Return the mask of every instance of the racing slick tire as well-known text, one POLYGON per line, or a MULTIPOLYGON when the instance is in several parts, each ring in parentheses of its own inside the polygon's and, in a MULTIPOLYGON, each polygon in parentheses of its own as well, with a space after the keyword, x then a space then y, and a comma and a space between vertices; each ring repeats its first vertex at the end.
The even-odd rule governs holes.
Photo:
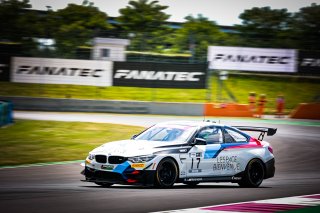
POLYGON ((161 188, 171 188, 174 184, 176 181, 178 177, 178 168, 174 160, 170 158, 163 158, 165 159, 161 160, 157 167, 155 175, 155 186, 161 188))
POLYGON ((103 187, 107 188, 113 185, 112 183, 107 183, 95 182, 95 184, 96 184, 103 187))
POLYGON ((264 170, 264 166, 260 159, 252 159, 248 164, 244 172, 244 174, 241 181, 240 181, 237 183, 241 186, 239 187, 247 187, 252 188, 259 187, 263 180, 265 171, 264 170))

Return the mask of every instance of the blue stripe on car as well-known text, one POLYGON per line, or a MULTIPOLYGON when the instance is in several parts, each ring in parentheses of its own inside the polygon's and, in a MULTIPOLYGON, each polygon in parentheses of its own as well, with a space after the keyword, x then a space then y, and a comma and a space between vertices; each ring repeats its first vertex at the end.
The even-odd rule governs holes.
POLYGON ((214 158, 218 153, 218 151, 219 153, 221 149, 221 145, 217 146, 212 146, 208 145, 210 146, 206 146, 206 149, 204 155, 204 159, 214 158))
POLYGON ((232 143, 228 144, 221 144, 218 146, 214 145, 214 146, 207 145, 206 148, 204 155, 204 159, 215 158, 218 156, 221 151, 223 151, 223 149, 233 146, 237 146, 246 144, 248 143, 232 143))
POLYGON ((128 161, 125 162, 121 164, 117 165, 113 171, 114 172, 119 173, 126 179, 127 179, 125 175, 123 173, 129 166, 130 168, 130 163, 129 165, 128 161))

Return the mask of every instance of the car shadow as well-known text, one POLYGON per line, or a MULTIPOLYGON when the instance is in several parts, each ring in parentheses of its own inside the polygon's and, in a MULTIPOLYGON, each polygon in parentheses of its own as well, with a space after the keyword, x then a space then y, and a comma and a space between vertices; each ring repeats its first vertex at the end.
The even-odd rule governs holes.
MULTIPOLYGON (((235 189, 241 189, 250 188, 248 187, 241 187, 237 185, 215 185, 201 184, 196 186, 180 185, 175 185, 171 188, 165 188, 165 189, 165 190, 184 189, 188 190, 191 189, 235 189)), ((105 187, 96 185, 89 186, 85 185, 87 186, 81 186, 79 187, 89 188, 93 188, 100 189, 98 188, 113 189, 140 189, 147 190, 145 189, 159 190, 163 190, 164 188, 160 188, 155 187, 151 186, 135 185, 113 185, 109 187, 105 187)), ((257 188, 265 188, 263 189, 273 188, 271 187, 261 186, 257 188)))

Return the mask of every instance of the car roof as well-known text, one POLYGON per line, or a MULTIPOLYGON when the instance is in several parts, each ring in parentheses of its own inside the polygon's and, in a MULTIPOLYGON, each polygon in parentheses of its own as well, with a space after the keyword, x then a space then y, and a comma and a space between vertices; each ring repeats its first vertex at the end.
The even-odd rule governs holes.
POLYGON ((190 126, 197 127, 214 126, 224 127, 226 125, 215 123, 217 122, 206 120, 208 121, 199 121, 183 120, 179 120, 175 121, 170 121, 158 123, 157 125, 173 125, 190 126))

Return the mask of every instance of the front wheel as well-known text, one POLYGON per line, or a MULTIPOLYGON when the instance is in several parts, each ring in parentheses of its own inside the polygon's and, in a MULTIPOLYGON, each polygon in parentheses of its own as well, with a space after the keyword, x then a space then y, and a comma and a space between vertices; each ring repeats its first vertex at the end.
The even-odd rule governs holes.
POLYGON ((178 169, 176 164, 173 159, 169 158, 166 158, 159 162, 157 169, 156 170, 155 181, 155 185, 161 188, 169 188, 173 186, 178 177, 178 169))
POLYGON ((249 187, 253 188, 255 187, 259 187, 262 182, 264 178, 264 168, 263 164, 260 160, 256 159, 252 159, 248 164, 244 173, 244 175, 241 181, 237 183, 242 187, 249 187))

